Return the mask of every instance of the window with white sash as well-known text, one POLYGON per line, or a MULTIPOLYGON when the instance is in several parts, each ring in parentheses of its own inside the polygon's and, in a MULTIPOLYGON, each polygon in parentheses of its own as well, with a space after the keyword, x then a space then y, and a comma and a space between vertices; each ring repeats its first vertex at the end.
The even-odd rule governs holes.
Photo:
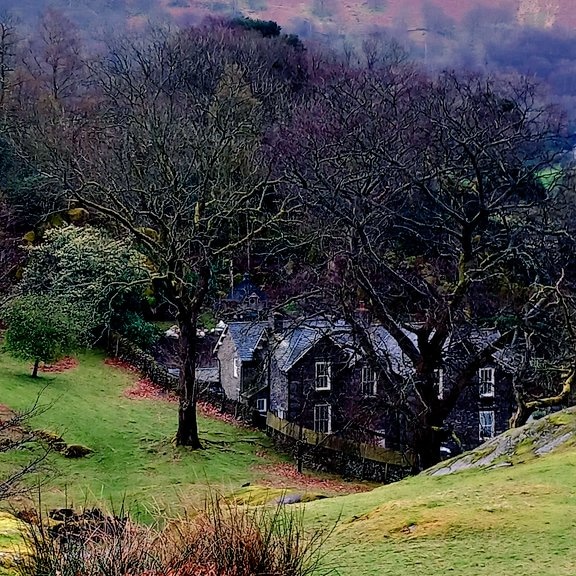
POLYGON ((326 361, 319 361, 315 363, 315 390, 331 390, 331 364, 326 361))
POLYGON ((479 412, 479 439, 483 441, 494 437, 495 433, 495 414, 493 410, 483 410, 479 412))
POLYGON ((495 368, 480 368, 478 372, 479 392, 480 397, 494 397, 495 381, 495 368))
POLYGON ((332 432, 331 419, 331 406, 328 404, 318 404, 314 406, 314 431, 328 434, 332 432))

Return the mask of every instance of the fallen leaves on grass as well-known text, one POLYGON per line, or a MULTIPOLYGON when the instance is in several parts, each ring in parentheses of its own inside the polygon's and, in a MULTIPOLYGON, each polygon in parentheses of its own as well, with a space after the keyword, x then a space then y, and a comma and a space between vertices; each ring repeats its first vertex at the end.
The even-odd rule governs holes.
POLYGON ((261 483, 267 486, 277 488, 280 486, 295 488, 294 487, 310 489, 317 491, 327 491, 345 494, 363 492, 371 490, 375 486, 371 486, 356 482, 346 482, 336 478, 321 478, 298 472, 295 465, 287 463, 279 463, 275 464, 258 466, 258 469, 273 476, 272 480, 266 480, 261 483))
POLYGON ((221 412, 218 408, 208 403, 204 402, 198 402, 198 408, 201 414, 207 418, 216 419, 233 425, 240 426, 246 426, 245 424, 236 419, 233 415, 221 412))
POLYGON ((127 362, 118 358, 106 358, 104 361, 105 365, 111 366, 117 368, 118 368, 131 373, 139 373, 138 369, 133 366, 127 362))
POLYGON ((40 367, 40 371, 47 373, 59 373, 76 368, 79 365, 78 360, 72 357, 66 357, 52 364, 42 364, 40 367))
MULTIPOLYGON (((178 402, 178 396, 174 392, 165 390, 154 383, 150 379, 143 377, 138 380, 131 388, 125 390, 123 394, 127 397, 133 399, 142 399, 163 400, 171 402, 178 402)), ((236 419, 233 415, 221 412, 219 409, 209 403, 199 401, 197 405, 199 411, 202 416, 220 421, 237 426, 250 427, 236 419)), ((139 370, 130 364, 123 360, 115 358, 107 358, 104 364, 132 373, 139 374, 139 370)))
POLYGON ((150 380, 146 378, 140 378, 131 388, 124 390, 124 396, 133 399, 142 399, 165 400, 171 402, 175 402, 179 399, 174 393, 165 390, 157 386, 150 380))

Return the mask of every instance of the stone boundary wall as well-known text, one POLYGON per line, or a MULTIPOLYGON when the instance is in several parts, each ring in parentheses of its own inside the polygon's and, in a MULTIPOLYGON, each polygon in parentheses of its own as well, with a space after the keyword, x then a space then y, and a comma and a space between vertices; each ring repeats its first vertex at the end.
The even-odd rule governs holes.
POLYGON ((138 370, 144 376, 148 378, 155 384, 165 390, 169 391, 176 392, 178 388, 178 379, 169 373, 167 369, 156 361, 153 357, 142 350, 129 340, 116 333, 111 333, 108 339, 107 346, 107 352, 113 356, 126 362, 138 370))
MULTIPOLYGON (((112 333, 109 338, 106 347, 109 354, 126 362, 135 368, 156 385, 165 390, 172 392, 178 392, 178 378, 168 372, 167 368, 158 363, 153 357, 142 350, 127 339, 116 333, 112 333)), ((228 414, 245 423, 265 429, 265 418, 252 408, 236 401, 226 398, 224 394, 214 390, 200 382, 199 400, 211 404, 223 413, 228 414)))

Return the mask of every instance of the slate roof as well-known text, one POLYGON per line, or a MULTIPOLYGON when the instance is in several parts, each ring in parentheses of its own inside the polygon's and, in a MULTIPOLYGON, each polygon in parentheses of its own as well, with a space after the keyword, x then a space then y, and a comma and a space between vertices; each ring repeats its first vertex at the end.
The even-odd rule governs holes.
POLYGON ((318 329, 307 327, 298 327, 289 329, 286 333, 281 335, 274 348, 274 353, 278 367, 282 372, 286 372, 292 368, 296 362, 320 340, 325 334, 318 329))
MULTIPOLYGON (((278 338, 274 352, 276 362, 280 371, 287 372, 310 350, 324 337, 328 337, 337 345, 349 354, 351 359, 357 356, 358 347, 354 343, 350 326, 343 323, 330 323, 329 321, 315 320, 290 328, 278 338)), ((368 333, 373 342, 376 352, 387 357, 393 369, 398 371, 405 372, 411 370, 411 364, 401 351, 397 343, 385 329, 379 326, 373 326, 368 333)), ((414 334, 406 333, 415 343, 417 338, 414 334)))
POLYGON ((239 358, 243 361, 251 361, 254 357, 254 353, 268 326, 268 322, 232 322, 227 325, 227 330, 231 337, 238 352, 239 358))
POLYGON ((214 384, 220 382, 220 378, 219 371, 218 367, 203 367, 197 368, 195 372, 197 381, 202 384, 214 384))
MULTIPOLYGON (((382 357, 387 359, 392 370, 397 374, 406 375, 413 371, 413 366, 411 361, 402 351, 397 342, 387 330, 381 326, 372 326, 369 330, 369 336, 374 346, 375 351, 382 357)), ((404 332, 413 343, 417 346, 417 337, 415 333, 404 330, 404 332)))
POLYGON ((226 298, 227 301, 242 303, 248 298, 254 294, 262 301, 266 300, 267 298, 266 294, 257 287, 252 281, 249 273, 245 273, 242 281, 233 288, 226 298))
MULTIPOLYGON (((283 372, 287 372, 310 350, 314 347, 321 338, 328 337, 337 345, 348 353, 351 361, 360 361, 362 357, 358 345, 354 340, 350 326, 342 323, 333 324, 327 321, 316 321, 291 328, 277 338, 274 353, 278 367, 283 372)), ((373 325, 368 330, 368 336, 372 342, 375 352, 389 364, 391 370, 398 374, 406 376, 412 373, 414 369, 412 362, 403 352, 395 339, 383 326, 373 325)), ((474 331, 469 340, 476 350, 491 344, 498 338, 499 334, 493 330, 474 331)), ((417 348, 417 336, 415 332, 404 329, 404 332, 417 348)), ((446 349, 450 348, 455 343, 447 342, 446 349)))
MULTIPOLYGON (((354 341, 350 326, 345 323, 319 319, 311 319, 288 328, 283 333, 275 335, 275 341, 273 345, 273 353, 279 370, 286 373, 309 351, 323 338, 327 337, 347 353, 352 361, 361 360, 361 355, 354 341)), ((386 360, 393 371, 401 375, 409 375, 413 370, 412 362, 402 351, 397 342, 383 326, 372 325, 367 332, 377 354, 386 360)), ((239 357, 244 361, 251 361, 254 357, 254 352, 268 327, 267 322, 233 322, 228 325, 228 330, 238 351, 239 357)), ((477 349, 490 345, 499 337, 498 332, 493 330, 475 330, 468 336, 468 340, 477 349)), ((417 346, 417 335, 413 332, 404 329, 404 333, 417 346)), ((453 343, 448 342, 446 348, 450 348, 453 343)))

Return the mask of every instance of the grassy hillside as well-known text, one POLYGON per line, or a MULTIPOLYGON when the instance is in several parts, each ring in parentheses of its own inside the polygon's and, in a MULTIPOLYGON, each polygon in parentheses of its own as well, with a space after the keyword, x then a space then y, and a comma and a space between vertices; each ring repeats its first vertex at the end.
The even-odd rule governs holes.
MULTIPOLYGON (((489 576, 497 574, 521 574, 525 576, 566 576, 574 573, 576 554, 573 544, 576 534, 576 450, 575 445, 576 409, 551 416, 521 431, 514 431, 462 458, 461 464, 451 463, 451 470, 465 463, 489 462, 490 469, 474 468, 441 476, 423 475, 364 493, 321 500, 304 505, 307 526, 313 530, 336 526, 326 545, 325 565, 336 567, 340 576, 403 576, 410 574, 489 576), (497 451, 497 458, 487 457, 497 451)), ((136 376, 104 365, 102 356, 90 353, 82 357, 79 367, 61 374, 47 374, 36 382, 27 376, 25 365, 0 355, 0 403, 16 407, 27 407, 39 392, 48 409, 34 420, 34 426, 59 432, 68 443, 79 442, 96 450, 93 456, 80 460, 67 460, 55 453, 50 462, 58 473, 44 485, 44 505, 63 505, 66 497, 77 505, 105 500, 139 502, 140 511, 196 501, 204 494, 206 483, 231 491, 246 482, 270 481, 269 473, 261 465, 277 463, 263 434, 204 417, 199 421, 207 449, 198 453, 175 448, 170 442, 174 429, 176 405, 170 402, 128 399, 123 392, 134 382, 136 376)), ((0 461, 0 474, 29 456, 24 450, 0 461)), ((14 537, 9 526, 1 535, 5 540, 14 537)))
MULTIPOLYGON (((36 381, 29 377, 27 365, 0 354, 0 403, 16 409, 24 409, 32 405, 38 395, 45 410, 32 421, 32 427, 57 432, 69 444, 82 444, 94 450, 94 454, 85 459, 69 460, 57 453, 52 454, 48 461, 51 470, 43 491, 45 504, 63 506, 66 499, 78 505, 96 501, 114 502, 117 506, 124 498, 129 502, 137 501, 141 506, 152 507, 193 500, 203 494, 206 485, 227 490, 266 478, 265 466, 277 463, 282 460, 272 452, 266 436, 249 428, 232 425, 218 420, 201 417, 199 423, 206 450, 193 452, 175 447, 171 441, 175 431, 177 404, 173 402, 144 399, 130 399, 123 393, 137 379, 135 375, 104 364, 103 357, 93 352, 81 357, 79 367, 57 374, 45 374, 36 381)), ((28 450, 3 454, 0 460, 0 476, 10 468, 25 462, 31 456, 28 450)))
MULTIPOLYGON (((309 526, 330 525, 340 520, 329 542, 329 554, 326 562, 338 567, 341 575, 395 575, 415 574, 492 576, 496 574, 521 574, 525 576, 561 576, 574 574, 576 554, 573 544, 576 534, 576 488, 574 482, 576 467, 576 451, 573 435, 551 454, 537 456, 525 441, 514 446, 511 456, 500 459, 500 466, 489 469, 474 469, 442 476, 419 476, 363 494, 315 502, 307 505, 309 526)), ((576 432, 576 413, 570 412, 554 417, 552 424, 576 432)), ((481 448, 476 457, 480 458, 484 455, 481 448)))

